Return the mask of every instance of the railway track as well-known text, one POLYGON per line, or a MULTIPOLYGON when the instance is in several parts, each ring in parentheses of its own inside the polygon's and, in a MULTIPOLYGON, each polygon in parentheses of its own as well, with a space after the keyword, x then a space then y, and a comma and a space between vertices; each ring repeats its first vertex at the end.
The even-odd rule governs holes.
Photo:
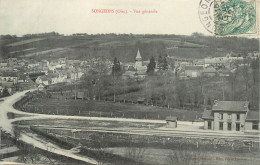
POLYGON ((195 138, 203 140, 204 139, 223 139, 232 141, 235 140, 252 141, 256 142, 260 142, 260 139, 258 135, 237 134, 227 134, 219 132, 194 131, 178 130, 161 130, 157 129, 129 128, 106 128, 102 127, 76 128, 63 127, 59 126, 38 125, 34 125, 34 127, 39 127, 50 130, 60 130, 76 132, 100 132, 107 133, 122 134, 137 135, 150 136, 171 137, 191 138, 195 138))

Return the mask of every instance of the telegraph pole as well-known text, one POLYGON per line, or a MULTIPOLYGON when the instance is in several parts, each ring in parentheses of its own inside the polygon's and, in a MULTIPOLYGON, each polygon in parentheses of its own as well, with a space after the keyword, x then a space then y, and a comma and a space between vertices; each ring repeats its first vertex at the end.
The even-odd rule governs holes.
POLYGON ((77 97, 77 93, 76 82, 75 84, 75 101, 77 97))
POLYGON ((224 85, 223 76, 222 79, 222 95, 223 99, 222 97, 223 101, 225 101, 225 94, 224 89, 224 85))

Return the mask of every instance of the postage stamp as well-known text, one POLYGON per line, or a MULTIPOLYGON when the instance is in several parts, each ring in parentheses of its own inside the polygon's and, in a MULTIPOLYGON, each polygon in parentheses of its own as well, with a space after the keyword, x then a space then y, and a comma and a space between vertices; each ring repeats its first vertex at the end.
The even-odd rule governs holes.
POLYGON ((257 9, 257 5, 255 0, 201 0, 199 8, 199 13, 200 19, 205 28, 210 32, 217 36, 222 36, 243 35, 258 35, 257 9))

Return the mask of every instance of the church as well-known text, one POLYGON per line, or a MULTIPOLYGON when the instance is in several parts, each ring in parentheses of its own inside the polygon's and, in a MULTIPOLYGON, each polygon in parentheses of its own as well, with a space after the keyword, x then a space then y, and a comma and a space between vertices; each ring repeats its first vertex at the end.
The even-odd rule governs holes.
POLYGON ((125 79, 130 78, 135 78, 136 80, 140 80, 144 79, 147 75, 146 70, 147 72, 147 66, 149 63, 149 61, 143 61, 142 57, 138 48, 135 60, 135 63, 132 63, 132 65, 128 65, 126 71, 123 75, 123 76, 125 79))
POLYGON ((135 68, 137 72, 138 73, 142 73, 147 71, 147 66, 149 62, 149 60, 147 64, 147 61, 143 61, 139 50, 138 48, 137 54, 135 60, 135 68))

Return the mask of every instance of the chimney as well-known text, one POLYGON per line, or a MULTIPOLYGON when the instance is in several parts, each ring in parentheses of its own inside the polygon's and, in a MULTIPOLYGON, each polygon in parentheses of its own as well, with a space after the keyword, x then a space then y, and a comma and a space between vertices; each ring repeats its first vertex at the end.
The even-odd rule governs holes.
POLYGON ((216 106, 218 104, 218 100, 214 100, 214 105, 216 106))
POLYGON ((247 100, 244 105, 245 109, 246 107, 247 109, 249 104, 247 100))

